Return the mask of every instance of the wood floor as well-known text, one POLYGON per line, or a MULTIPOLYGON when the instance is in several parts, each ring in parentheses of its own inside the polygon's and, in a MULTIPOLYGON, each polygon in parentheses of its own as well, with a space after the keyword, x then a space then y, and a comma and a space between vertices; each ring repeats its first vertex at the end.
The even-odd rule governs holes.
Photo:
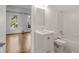
POLYGON ((27 53, 31 51, 31 33, 17 33, 13 34, 7 34, 6 37, 6 52, 9 53, 27 53))

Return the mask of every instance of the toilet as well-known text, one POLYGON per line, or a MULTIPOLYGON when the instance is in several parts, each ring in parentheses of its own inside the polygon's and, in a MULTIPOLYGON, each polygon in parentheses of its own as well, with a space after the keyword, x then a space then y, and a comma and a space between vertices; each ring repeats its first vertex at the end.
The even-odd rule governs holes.
POLYGON ((73 40, 74 41, 62 39, 56 39, 54 42, 54 49, 55 53, 79 53, 79 47, 77 46, 79 46, 78 42, 73 40))
POLYGON ((65 52, 66 42, 65 40, 61 39, 56 39, 54 43, 54 49, 55 53, 64 53, 65 52))

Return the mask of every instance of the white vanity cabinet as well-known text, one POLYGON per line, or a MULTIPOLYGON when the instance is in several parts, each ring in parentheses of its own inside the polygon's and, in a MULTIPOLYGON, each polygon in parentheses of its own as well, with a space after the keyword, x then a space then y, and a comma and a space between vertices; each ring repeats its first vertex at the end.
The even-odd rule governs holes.
POLYGON ((54 52, 54 32, 52 31, 37 31, 33 34, 35 34, 35 38, 34 41, 35 39, 34 46, 34 52, 39 53, 47 53, 54 52))
POLYGON ((46 52, 49 53, 54 52, 54 41, 55 37, 54 39, 54 33, 51 33, 45 36, 46 44, 46 49, 47 47, 46 52))

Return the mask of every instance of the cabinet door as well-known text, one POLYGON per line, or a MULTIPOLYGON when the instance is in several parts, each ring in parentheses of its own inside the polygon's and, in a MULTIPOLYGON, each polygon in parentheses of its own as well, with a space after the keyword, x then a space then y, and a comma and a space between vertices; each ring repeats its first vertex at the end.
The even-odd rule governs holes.
POLYGON ((46 39, 46 52, 49 53, 54 51, 54 39, 53 35, 47 35, 45 41, 46 39))
POLYGON ((45 52, 44 48, 45 49, 44 45, 45 43, 44 44, 45 39, 44 41, 44 36, 43 36, 39 34, 35 33, 35 37, 34 41, 35 39, 34 44, 34 51, 37 53, 41 53, 45 52))
POLYGON ((42 37, 42 34, 38 41, 38 49, 40 53, 45 53, 46 51, 46 42, 44 34, 42 37))

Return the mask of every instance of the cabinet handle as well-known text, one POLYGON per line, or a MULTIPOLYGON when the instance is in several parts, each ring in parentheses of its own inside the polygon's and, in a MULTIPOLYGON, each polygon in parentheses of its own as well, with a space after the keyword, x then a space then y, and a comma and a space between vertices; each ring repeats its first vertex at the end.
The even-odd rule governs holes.
POLYGON ((49 39, 50 39, 50 37, 46 38, 49 39))

